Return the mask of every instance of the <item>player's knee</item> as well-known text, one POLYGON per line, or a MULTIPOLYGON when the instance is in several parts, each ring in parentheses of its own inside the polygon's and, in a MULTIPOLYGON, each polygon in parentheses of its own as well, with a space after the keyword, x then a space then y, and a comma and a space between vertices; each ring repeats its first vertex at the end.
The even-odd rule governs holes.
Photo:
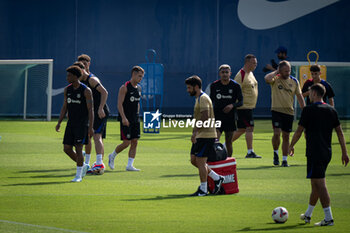
POLYGON ((247 133, 252 133, 254 129, 254 127, 247 127, 246 130, 247 133))
POLYGON ((68 146, 64 145, 63 151, 67 154, 71 152, 72 148, 68 146))
POLYGON ((289 136, 290 138, 289 133, 285 133, 285 131, 282 135, 282 138, 285 140, 289 140, 289 136))
POLYGON ((190 160, 192 165, 196 167, 197 167, 196 160, 195 156, 191 156, 191 160, 190 160))
POLYGON ((279 138, 281 134, 281 132, 277 130, 274 130, 273 137, 278 137, 279 138))
POLYGON ((100 134, 95 134, 93 135, 94 141, 95 142, 102 141, 102 135, 100 134))
POLYGON ((131 140, 130 145, 131 143, 131 147, 136 147, 138 143, 138 140, 131 140))

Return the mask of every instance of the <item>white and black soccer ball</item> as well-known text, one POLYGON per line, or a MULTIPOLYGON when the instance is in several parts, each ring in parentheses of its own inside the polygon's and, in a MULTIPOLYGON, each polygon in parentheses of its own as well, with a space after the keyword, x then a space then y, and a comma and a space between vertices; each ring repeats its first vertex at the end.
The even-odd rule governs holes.
POLYGON ((277 223, 285 223, 287 220, 289 215, 287 209, 283 207, 279 207, 275 208, 272 212, 272 219, 277 223))
POLYGON ((103 175, 104 173, 104 168, 101 168, 93 170, 93 174, 96 175, 103 175))

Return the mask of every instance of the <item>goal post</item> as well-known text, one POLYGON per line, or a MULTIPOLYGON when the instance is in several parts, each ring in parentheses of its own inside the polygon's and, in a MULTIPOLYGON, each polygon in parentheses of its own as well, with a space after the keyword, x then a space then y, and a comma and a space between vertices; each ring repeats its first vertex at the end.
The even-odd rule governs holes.
POLYGON ((51 120, 52 99, 52 87, 53 65, 53 59, 26 59, 24 60, 0 60, 0 80, 2 84, 0 87, 0 105, 2 106, 0 110, 0 116, 23 116, 23 119, 36 118, 46 118, 47 122, 51 120))

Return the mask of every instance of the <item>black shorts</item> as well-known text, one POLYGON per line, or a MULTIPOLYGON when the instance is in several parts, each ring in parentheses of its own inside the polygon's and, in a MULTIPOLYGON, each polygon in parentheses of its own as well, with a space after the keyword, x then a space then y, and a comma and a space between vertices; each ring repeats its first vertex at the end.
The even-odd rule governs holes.
POLYGON ((237 109, 237 118, 238 116, 237 122, 237 126, 240 130, 240 128, 254 127, 253 113, 252 109, 237 109))
POLYGON ((88 144, 88 126, 76 127, 66 126, 63 142, 63 144, 67 145, 88 144))
POLYGON ((292 132, 293 123, 294 117, 293 115, 286 114, 274 111, 270 111, 272 112, 272 120, 273 128, 281 128, 282 130, 283 131, 288 132, 292 132))
POLYGON ((221 127, 216 129, 220 131, 220 133, 225 132, 232 132, 236 130, 237 129, 236 126, 235 120, 234 118, 224 117, 218 117, 214 119, 217 120, 221 121, 221 127))
POLYGON ((94 116, 94 123, 93 127, 95 135, 96 134, 102 134, 102 138, 105 138, 106 136, 106 128, 108 116, 106 113, 106 115, 103 119, 99 118, 98 114, 95 113, 94 116))
POLYGON ((325 178, 325 175, 327 167, 330 161, 316 161, 308 158, 307 161, 307 178, 325 178))
POLYGON ((192 144, 191 151, 191 155, 194 155, 198 157, 215 157, 216 155, 215 149, 214 148, 215 138, 197 138, 196 141, 196 143, 192 144))
POLYGON ((130 123, 129 127, 123 125, 121 121, 120 123, 120 130, 121 140, 127 140, 136 139, 140 138, 140 122, 130 122, 130 123))

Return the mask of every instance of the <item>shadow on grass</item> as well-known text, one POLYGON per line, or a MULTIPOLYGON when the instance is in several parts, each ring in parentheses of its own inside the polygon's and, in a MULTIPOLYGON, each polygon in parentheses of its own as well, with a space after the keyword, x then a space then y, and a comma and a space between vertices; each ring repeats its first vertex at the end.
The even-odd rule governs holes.
POLYGON ((123 201, 157 201, 173 199, 177 199, 190 198, 194 198, 192 197, 187 194, 171 194, 173 195, 158 196, 150 198, 131 199, 126 199, 123 201))
POLYGON ((29 186, 44 185, 52 185, 56 184, 71 183, 70 181, 63 181, 59 182, 55 181, 57 182, 40 182, 28 183, 24 183, 10 184, 2 185, 5 186, 29 186))
MULTIPOLYGON (((332 145, 339 145, 341 143, 337 142, 333 142, 335 143, 332 143, 332 145)), ((350 143, 350 141, 345 143, 347 144, 348 146, 350 143)))
POLYGON ((335 177, 340 176, 350 176, 350 173, 340 173, 336 174, 327 174, 327 176, 337 176, 335 177))
MULTIPOLYGON (((272 166, 266 166, 252 167, 248 167, 244 168, 238 167, 237 170, 255 170, 264 169, 268 169, 275 168, 273 169, 281 168, 281 166, 274 166, 270 165, 272 166)), ((292 164, 294 165, 290 165, 290 167, 299 167, 304 166, 306 165, 292 164)), ((282 168, 285 169, 289 169, 287 168, 282 168)))
POLYGON ((58 169, 42 170, 29 170, 21 171, 17 171, 17 173, 38 173, 53 172, 69 171, 74 171, 77 169, 73 168, 68 168, 70 169, 58 169))
POLYGON ((168 178, 183 177, 194 177, 199 175, 197 174, 177 174, 175 175, 164 175, 159 177, 162 178, 168 178))
POLYGON ((301 223, 293 225, 287 225, 272 223, 267 223, 267 225, 277 225, 280 227, 275 227, 259 228, 255 228, 247 227, 240 230, 238 231, 245 232, 259 232, 270 231, 279 230, 277 231, 284 230, 293 230, 294 233, 296 229, 304 228, 308 228, 307 224, 301 223))
POLYGON ((20 177, 8 177, 9 179, 24 178, 54 178, 69 177, 74 177, 75 175, 75 173, 71 173, 73 174, 57 175, 44 175, 36 176, 20 177))

